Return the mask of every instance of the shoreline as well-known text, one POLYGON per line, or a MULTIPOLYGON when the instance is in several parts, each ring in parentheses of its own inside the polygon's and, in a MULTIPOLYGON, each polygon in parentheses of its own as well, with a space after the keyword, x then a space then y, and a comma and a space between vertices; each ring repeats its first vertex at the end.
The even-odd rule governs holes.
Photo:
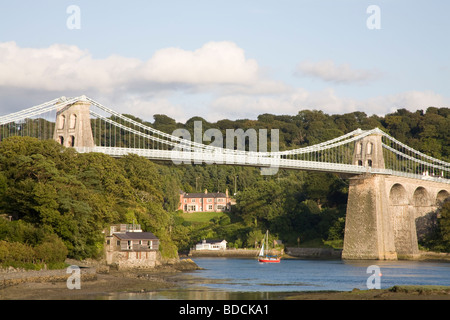
MULTIPOLYGON (((113 270, 100 265, 95 266, 91 265, 80 266, 81 276, 81 290, 69 290, 66 282, 70 274, 66 274, 66 269, 53 270, 31 271, 0 272, 0 300, 93 300, 104 299, 114 300, 123 298, 134 299, 144 298, 151 299, 152 295, 158 297, 160 293, 171 291, 185 293, 199 292, 198 288, 193 287, 188 275, 184 276, 183 273, 201 269, 190 259, 181 259, 177 261, 167 261, 159 266, 149 269, 121 270, 113 270)), ((396 286, 386 289, 382 289, 342 291, 320 291, 276 292, 265 295, 259 292, 261 299, 276 300, 450 300, 450 287, 438 286, 396 286)), ((231 300, 238 300, 246 293, 218 291, 201 288, 206 300, 221 297, 231 300)), ((420 261, 438 260, 449 263, 447 259, 428 258, 420 261)), ((260 299, 256 294, 255 299, 260 299)))
MULTIPOLYGON (((286 250, 273 250, 274 254, 281 255, 281 259, 297 259, 302 260, 306 259, 321 260, 341 260, 342 249, 324 248, 303 248, 287 247, 286 250)), ((183 257, 192 258, 206 257, 229 258, 255 258, 258 256, 259 250, 255 249, 228 249, 224 250, 192 250, 188 253, 181 256, 183 257)), ((450 253, 443 253, 427 251, 421 251, 416 256, 404 256, 399 258, 398 261, 421 261, 450 262, 450 253)))

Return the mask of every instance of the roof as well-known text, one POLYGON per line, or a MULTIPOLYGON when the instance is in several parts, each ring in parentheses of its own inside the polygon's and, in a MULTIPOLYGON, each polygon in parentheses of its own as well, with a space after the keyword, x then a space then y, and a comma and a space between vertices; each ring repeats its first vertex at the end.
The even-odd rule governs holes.
POLYGON ((203 241, 200 243, 204 243, 202 242, 205 241, 207 243, 220 243, 224 241, 227 242, 226 240, 222 239, 223 240, 215 239, 207 239, 205 240, 201 240, 203 241))
POLYGON ((185 193, 183 194, 184 198, 225 198, 227 197, 225 193, 219 192, 215 193, 185 193))
POLYGON ((124 233, 114 233, 113 235, 120 239, 121 240, 153 240, 158 239, 153 233, 149 232, 126 232, 124 233))

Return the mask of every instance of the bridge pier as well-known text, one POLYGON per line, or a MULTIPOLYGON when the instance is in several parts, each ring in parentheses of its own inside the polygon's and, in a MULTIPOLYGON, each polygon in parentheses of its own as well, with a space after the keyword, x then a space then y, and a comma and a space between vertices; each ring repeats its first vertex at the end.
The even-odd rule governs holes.
POLYGON ((386 194, 384 176, 380 175, 372 175, 368 177, 359 177, 351 178, 350 182, 348 199, 344 240, 344 246, 342 254, 342 259, 366 259, 397 260, 397 254, 394 243, 394 231, 391 222, 386 194))

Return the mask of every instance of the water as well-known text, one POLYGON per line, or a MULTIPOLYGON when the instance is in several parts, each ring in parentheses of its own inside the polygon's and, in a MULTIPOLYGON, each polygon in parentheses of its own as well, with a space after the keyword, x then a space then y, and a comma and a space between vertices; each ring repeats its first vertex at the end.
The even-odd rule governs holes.
POLYGON ((206 258, 193 259, 199 266, 205 269, 192 273, 199 278, 199 286, 226 291, 270 292, 315 291, 350 291, 355 288, 362 289, 367 289, 367 280, 374 272, 367 272, 367 268, 372 265, 379 266, 381 274, 380 280, 381 290, 396 285, 443 285, 450 286, 450 263, 409 261, 353 261, 331 260, 283 260, 279 263, 269 264, 260 263, 252 259, 206 258), (208 279, 207 283, 201 283, 201 278, 208 279), (217 284, 210 280, 217 280, 217 284))
POLYGON ((363 290, 367 289, 367 280, 373 273, 367 273, 367 268, 372 265, 379 266, 381 274, 380 281, 381 289, 389 288, 395 285, 441 285, 450 286, 450 263, 440 262, 398 261, 376 261, 308 260, 283 260, 279 263, 265 264, 253 259, 221 258, 194 258, 193 260, 203 269, 174 276, 185 286, 180 288, 149 293, 120 295, 115 299, 176 299, 195 300, 218 299, 275 299, 283 293, 305 291, 350 291, 356 288, 363 290))

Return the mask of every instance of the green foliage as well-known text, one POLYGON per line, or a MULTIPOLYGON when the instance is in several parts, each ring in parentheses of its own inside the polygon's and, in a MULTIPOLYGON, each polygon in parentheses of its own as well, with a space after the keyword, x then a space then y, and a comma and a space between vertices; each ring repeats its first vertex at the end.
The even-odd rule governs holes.
POLYGON ((66 259, 68 252, 67 248, 59 237, 54 234, 50 234, 45 238, 43 242, 34 248, 35 254, 35 258, 41 262, 54 263, 62 262, 66 259))
POLYGON ((446 200, 438 209, 438 215, 437 224, 433 230, 419 243, 424 248, 438 252, 450 252, 450 200, 446 200))
MULTIPOLYGON (((145 228, 154 232, 161 240, 161 250, 165 256, 176 256, 176 247, 171 239, 170 232, 173 221, 172 214, 165 209, 175 210, 178 193, 178 183, 168 172, 168 168, 156 165, 145 159, 135 156, 131 156, 118 160, 102 154, 77 154, 71 149, 65 149, 52 141, 41 141, 31 138, 12 137, 3 141, 0 145, 0 213, 13 216, 16 221, 10 222, 0 219, 0 238, 11 243, 23 243, 35 247, 39 255, 34 258, 41 260, 53 250, 59 257, 64 254, 79 259, 98 256, 102 253, 103 237, 102 232, 109 224, 131 222, 136 219, 145 228), (55 240, 51 244, 44 241, 45 236, 56 236, 59 240, 55 240), (66 252, 60 245, 59 241, 63 242, 66 252)), ((55 261, 61 259, 54 257, 48 261, 55 261)))
POLYGON ((68 250, 62 241, 55 235, 48 235, 43 242, 33 247, 31 245, 19 242, 11 242, 3 240, 0 240, 0 265, 9 265, 17 267, 33 268, 33 265, 39 266, 44 264, 48 266, 62 265, 67 256, 68 250))
POLYGON ((450 249, 450 201, 446 201, 442 206, 440 212, 440 216, 439 223, 441 231, 442 237, 442 239, 448 246, 450 249))
MULTIPOLYGON (((257 168, 220 165, 189 165, 157 164, 140 157, 132 155, 117 159, 97 153, 79 154, 52 141, 41 141, 25 137, 11 137, 0 142, 0 215, 13 216, 15 221, 9 222, 0 218, 0 261, 14 263, 59 263, 64 255, 76 258, 98 257, 102 252, 103 238, 102 230, 110 224, 136 222, 159 237, 162 256, 175 257, 178 249, 187 249, 203 238, 224 238, 234 247, 254 246, 254 241, 268 229, 273 237, 291 245, 311 241, 340 243, 343 238, 348 187, 347 182, 332 174, 281 170, 274 176, 262 176, 257 168), (236 192, 237 205, 231 212, 197 223, 186 219, 178 212, 179 192, 201 192, 206 189, 210 192, 236 192)), ((450 162, 450 108, 429 108, 425 111, 410 112, 402 109, 383 117, 357 112, 340 115, 328 115, 320 111, 303 110, 292 116, 264 114, 253 120, 222 120, 212 123, 196 116, 182 124, 164 115, 155 115, 153 124, 145 123, 170 134, 177 128, 187 129, 193 134, 193 121, 202 121, 203 130, 215 127, 225 133, 226 129, 280 129, 280 150, 302 147, 325 141, 358 128, 365 129, 380 128, 402 142, 420 151, 450 162)), ((423 245, 443 251, 450 251, 450 209, 446 203, 441 210, 438 230, 423 245)), ((137 122, 145 122, 134 117, 137 122)))

